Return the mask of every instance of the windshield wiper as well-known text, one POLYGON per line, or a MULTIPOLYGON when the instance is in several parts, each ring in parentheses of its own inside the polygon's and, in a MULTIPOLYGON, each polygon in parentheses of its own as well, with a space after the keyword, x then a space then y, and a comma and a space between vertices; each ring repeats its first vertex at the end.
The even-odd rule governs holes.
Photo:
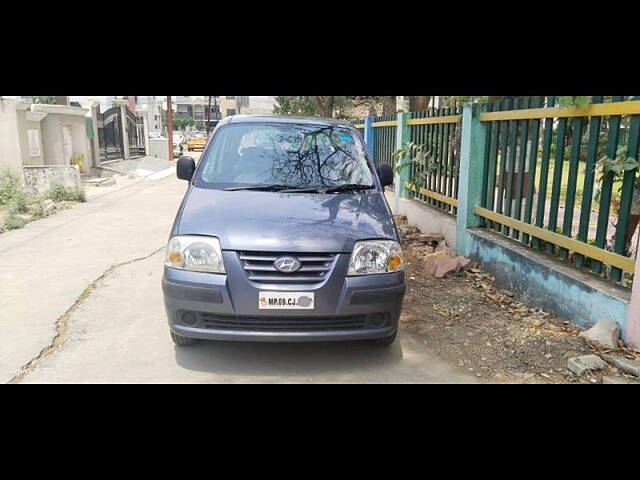
POLYGON ((321 186, 315 186, 285 189, 286 190, 280 190, 281 193, 303 193, 308 192, 327 193, 331 193, 351 191, 357 190, 370 189, 375 187, 371 185, 349 184, 334 186, 333 187, 321 186))
POLYGON ((222 189, 225 191, 250 190, 279 191, 285 189, 290 189, 295 188, 295 185, 277 184, 258 184, 256 185, 252 185, 233 187, 229 187, 222 189))
POLYGON ((347 191, 362 190, 371 189, 375 188, 374 185, 350 184, 345 184, 338 186, 327 188, 324 193, 346 192, 347 191))

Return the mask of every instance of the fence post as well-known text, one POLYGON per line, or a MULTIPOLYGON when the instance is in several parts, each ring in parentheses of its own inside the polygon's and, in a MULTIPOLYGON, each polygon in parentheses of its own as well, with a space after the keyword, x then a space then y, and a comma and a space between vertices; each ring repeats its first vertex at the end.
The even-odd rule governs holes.
POLYGON ((120 112, 120 117, 121 123, 120 127, 122 131, 121 136, 123 148, 123 159, 127 161, 130 157, 129 141, 127 129, 127 100, 122 99, 112 102, 119 106, 120 112))
POLYGON ((143 120, 143 129, 145 153, 145 155, 150 155, 149 134, 148 120, 148 116, 146 113, 142 116, 143 120))
POLYGON ((625 339, 626 344, 636 349, 640 349, 640 254, 637 254, 636 263, 635 275, 631 298, 630 304, 628 310, 625 339))
MULTIPOLYGON (((404 168, 400 173, 396 173, 394 181, 394 206, 393 210, 398 213, 400 198, 408 198, 408 191, 405 187, 405 182, 409 180, 410 176, 410 168, 404 168)), ((396 150, 404 147, 404 144, 410 142, 410 128, 407 122, 410 118, 411 114, 410 112, 402 112, 397 114, 396 150)), ((398 161, 398 166, 410 160, 406 156, 398 161)))
POLYGON ((482 184, 484 177, 485 162, 484 157, 486 139, 485 126, 480 121, 480 113, 485 107, 478 104, 467 104, 463 106, 460 157, 456 237, 456 250, 463 255, 469 255, 470 246, 466 229, 480 226, 481 219, 474 212, 475 207, 481 204, 482 190, 482 184))
POLYGON ((92 146, 91 150, 92 154, 92 167, 99 167, 101 163, 100 151, 99 138, 99 131, 98 116, 100 104, 97 102, 93 102, 90 108, 91 114, 91 118, 93 125, 94 135, 91 141, 92 146))
POLYGON ((375 151, 374 142, 375 137, 374 136, 374 130, 372 125, 374 117, 366 117, 364 121, 365 126, 364 129, 364 140, 368 150, 369 156, 375 161, 374 155, 375 151))

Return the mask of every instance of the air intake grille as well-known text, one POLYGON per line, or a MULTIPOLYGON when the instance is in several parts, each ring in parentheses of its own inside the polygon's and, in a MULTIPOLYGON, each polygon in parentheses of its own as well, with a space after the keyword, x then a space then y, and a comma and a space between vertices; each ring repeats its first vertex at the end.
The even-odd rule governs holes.
POLYGON ((326 317, 276 317, 254 316, 232 316, 213 314, 203 314, 201 316, 205 328, 212 329, 253 331, 324 331, 361 329, 366 327, 366 315, 361 315, 326 317))
POLYGON ((323 253, 319 254, 313 254, 309 253, 299 254, 252 252, 239 252, 239 258, 246 273, 250 281, 261 283, 287 283, 306 284, 319 283, 325 280, 332 268, 336 255, 323 253), (297 258, 302 265, 298 271, 291 273, 279 272, 273 264, 279 257, 287 256, 297 258))

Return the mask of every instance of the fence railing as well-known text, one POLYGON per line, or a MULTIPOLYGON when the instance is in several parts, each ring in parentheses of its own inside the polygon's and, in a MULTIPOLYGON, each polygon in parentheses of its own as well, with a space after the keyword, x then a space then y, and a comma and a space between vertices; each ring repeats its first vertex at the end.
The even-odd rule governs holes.
POLYGON ((410 175, 410 181, 406 187, 413 192, 413 197, 455 215, 457 208, 459 164, 459 139, 461 116, 461 107, 434 108, 423 111, 411 113, 411 117, 407 122, 410 133, 410 141, 415 145, 421 145, 421 153, 419 161, 414 161, 410 175))
POLYGON ((602 96, 595 96, 587 108, 559 108, 556 97, 525 97, 489 104, 479 120, 486 125, 485 162, 482 202, 474 211, 486 220, 485 225, 505 235, 601 275, 611 266, 607 277, 617 282, 623 281, 623 272, 634 273, 635 261, 628 256, 636 224, 631 212, 633 205, 637 169, 631 161, 622 166, 624 159, 637 159, 640 127, 640 101, 629 101, 624 97, 613 97, 605 104, 602 96), (621 164, 618 170, 604 168, 607 161, 611 165, 621 164))
POLYGON ((482 226, 626 286, 630 285, 635 266, 632 247, 638 248, 637 227, 640 222, 640 181, 637 177, 640 136, 640 97, 592 97, 591 104, 584 108, 559 106, 559 97, 511 98, 481 105, 479 118, 463 127, 461 106, 359 120, 355 125, 367 140, 376 165, 393 162, 393 152, 410 142, 422 146, 423 158, 413 162, 406 174, 397 174, 397 195, 416 199, 452 214, 457 215, 459 185, 477 185, 479 194, 469 207, 482 226), (482 137, 483 155, 467 159, 482 169, 470 168, 474 172, 483 172, 476 178, 461 178, 461 138, 466 135, 471 143, 482 137))
POLYGON ((393 165, 393 160, 392 156, 396 148, 397 122, 397 116, 394 114, 390 115, 375 117, 372 121, 374 150, 373 156, 376 167, 382 163, 387 163, 393 165))

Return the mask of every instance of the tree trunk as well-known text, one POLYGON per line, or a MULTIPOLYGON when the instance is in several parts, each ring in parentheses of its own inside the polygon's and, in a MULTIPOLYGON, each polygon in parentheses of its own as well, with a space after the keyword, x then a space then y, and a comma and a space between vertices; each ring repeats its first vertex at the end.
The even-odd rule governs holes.
POLYGON ((376 117, 377 115, 377 113, 375 105, 372 102, 369 107, 368 116, 372 117, 376 117))
POLYGON ((396 97, 394 96, 384 96, 383 99, 383 110, 382 114, 384 115, 388 115, 395 114, 396 112, 396 97))
POLYGON ((329 118, 333 118, 333 110, 334 96, 316 96, 316 103, 319 113, 321 117, 329 118))
POLYGON ((427 110, 431 97, 429 96, 411 96, 409 101, 410 103, 409 110, 413 112, 418 111, 422 111, 427 110))

